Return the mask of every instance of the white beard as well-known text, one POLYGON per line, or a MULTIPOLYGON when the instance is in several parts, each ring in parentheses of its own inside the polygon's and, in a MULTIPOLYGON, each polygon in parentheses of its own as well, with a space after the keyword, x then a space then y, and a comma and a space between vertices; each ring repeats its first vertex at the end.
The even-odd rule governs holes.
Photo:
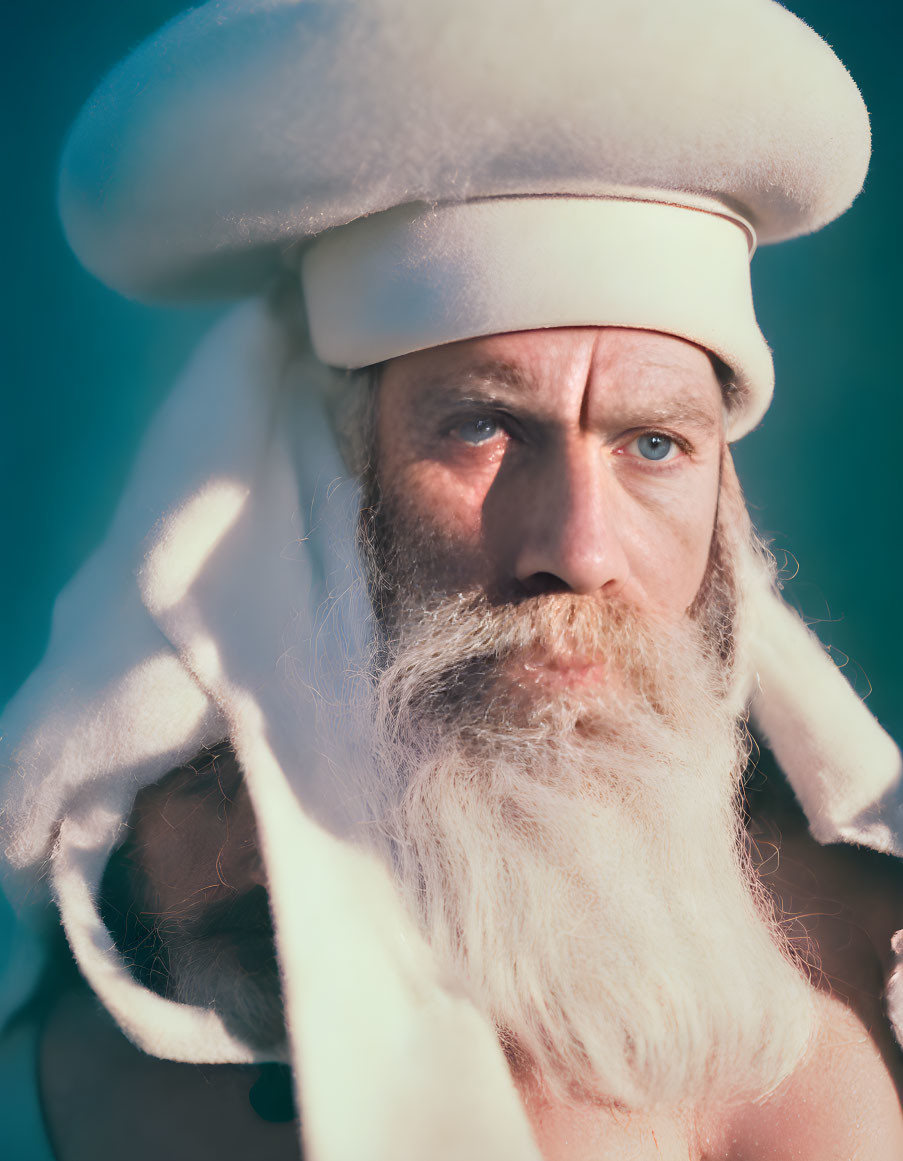
POLYGON ((495 1024, 515 1068, 531 1072, 556 1094, 636 1108, 748 1099, 768 1094, 795 1067, 806 1047, 812 1024, 811 994, 757 885, 745 849, 737 801, 746 743, 730 690, 730 664, 714 656, 712 637, 687 617, 679 627, 655 626, 613 605, 589 607, 585 598, 551 597, 532 602, 529 609, 495 609, 465 597, 434 602, 422 613, 395 617, 401 640, 377 684, 376 782, 370 787, 373 809, 390 841, 400 890, 421 924, 441 966, 495 1024), (590 640, 614 666, 614 687, 593 699, 567 691, 525 699, 491 664, 538 640, 544 648, 587 648, 590 640), (478 676, 473 682, 473 658, 485 659, 478 676))

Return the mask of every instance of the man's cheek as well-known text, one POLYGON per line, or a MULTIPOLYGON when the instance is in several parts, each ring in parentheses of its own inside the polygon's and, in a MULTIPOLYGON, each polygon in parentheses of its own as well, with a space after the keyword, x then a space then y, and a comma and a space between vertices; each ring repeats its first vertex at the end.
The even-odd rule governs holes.
POLYGON ((396 491, 401 511, 408 513, 410 523, 444 538, 452 539, 464 549, 466 545, 477 551, 482 538, 483 512, 487 493, 492 483, 492 475, 487 472, 458 472, 438 464, 426 464, 412 469, 396 491))
POLYGON ((667 613, 682 614, 692 605, 706 575, 710 554, 711 532, 704 535, 696 528, 677 527, 657 530, 657 535, 644 540, 636 549, 637 561, 634 570, 650 603, 667 613))
POLYGON ((484 589, 495 581, 495 569, 484 546, 479 510, 462 506, 443 505, 427 493, 408 493, 404 498, 388 497, 389 542, 405 575, 398 576, 402 588, 421 593, 425 588, 448 592, 484 589))
POLYGON ((628 589, 643 604, 667 614, 682 614, 693 602, 707 572, 715 517, 714 505, 702 500, 694 502, 688 498, 683 505, 649 511, 635 511, 620 525, 620 542, 628 560, 630 578, 628 589))

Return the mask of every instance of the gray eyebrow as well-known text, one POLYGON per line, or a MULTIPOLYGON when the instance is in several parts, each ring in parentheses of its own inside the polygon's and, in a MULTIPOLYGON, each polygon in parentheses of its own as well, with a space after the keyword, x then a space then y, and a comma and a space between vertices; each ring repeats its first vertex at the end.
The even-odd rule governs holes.
MULTIPOLYGON (((708 408, 696 405, 688 401, 676 401, 671 405, 648 405, 641 403, 635 404, 642 413, 644 423, 651 425, 659 423, 665 426, 692 426, 702 430, 713 430, 718 427, 721 416, 720 412, 716 415, 708 408)), ((624 409, 630 407, 629 403, 624 409)))

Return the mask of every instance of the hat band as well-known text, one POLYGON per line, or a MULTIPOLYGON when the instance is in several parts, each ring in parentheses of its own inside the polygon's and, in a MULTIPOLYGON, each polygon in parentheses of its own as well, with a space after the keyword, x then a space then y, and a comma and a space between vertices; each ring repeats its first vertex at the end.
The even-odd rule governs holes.
POLYGON ((604 325, 656 330, 690 340, 718 355, 732 371, 743 402, 730 417, 729 438, 749 432, 765 412, 774 387, 771 355, 755 320, 749 273, 751 226, 720 207, 714 210, 635 199, 584 197, 501 197, 433 206, 411 204, 363 218, 324 234, 302 252, 301 271, 312 344, 318 357, 327 364, 353 369, 440 344, 492 334, 559 326, 604 325))

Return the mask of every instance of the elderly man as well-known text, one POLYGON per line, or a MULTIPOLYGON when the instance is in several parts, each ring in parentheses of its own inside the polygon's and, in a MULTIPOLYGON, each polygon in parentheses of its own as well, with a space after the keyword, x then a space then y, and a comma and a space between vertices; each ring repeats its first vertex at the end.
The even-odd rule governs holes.
POLYGON ((750 529, 727 446, 760 420, 772 391, 771 361, 751 310, 748 265, 753 246, 815 229, 844 210, 862 185, 868 130, 857 90, 826 45, 775 3, 641 3, 457 5, 450 13, 398 1, 366 4, 207 5, 170 26, 109 77, 78 123, 64 159, 61 206, 71 241, 87 265, 124 292, 152 296, 258 289, 260 296, 227 316, 195 357, 147 441, 107 542, 61 599, 49 655, 11 708, 4 822, 11 885, 42 919, 35 879, 49 880, 75 963, 128 1042, 78 981, 57 988, 36 1033, 49 1138, 59 1157, 131 1155, 297 1156, 299 1136, 311 1158, 799 1158, 900 1157, 899 1054, 883 1017, 879 977, 893 968, 894 874, 878 856, 818 849, 804 831, 900 854, 899 755, 776 593, 768 560, 750 529), (739 809, 749 701, 807 816, 775 777, 748 790, 750 820, 739 809), (838 931, 806 922, 827 893, 841 911, 838 931), (758 50, 748 74, 727 50, 739 41, 758 50), (295 1106, 278 1089, 291 1071, 295 1106))

